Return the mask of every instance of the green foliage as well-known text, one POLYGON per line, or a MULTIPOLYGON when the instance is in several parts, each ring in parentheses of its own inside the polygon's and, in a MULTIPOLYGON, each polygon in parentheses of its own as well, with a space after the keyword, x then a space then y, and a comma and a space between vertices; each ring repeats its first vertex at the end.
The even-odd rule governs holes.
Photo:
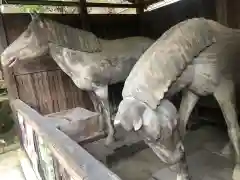
POLYGON ((44 13, 45 11, 45 7, 40 5, 21 5, 20 8, 21 12, 26 13, 31 13, 35 12, 40 13, 44 13))

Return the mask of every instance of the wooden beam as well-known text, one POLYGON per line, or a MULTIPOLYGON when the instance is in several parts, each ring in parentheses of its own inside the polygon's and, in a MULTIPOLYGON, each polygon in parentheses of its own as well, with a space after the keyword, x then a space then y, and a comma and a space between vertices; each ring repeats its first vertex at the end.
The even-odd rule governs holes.
POLYGON ((90 31, 90 25, 88 19, 88 15, 86 3, 86 0, 79 0, 80 2, 80 14, 82 25, 82 29, 90 31))
MULTIPOLYGON (((13 0, 9 1, 11 0, 7 1, 3 1, 3 4, 21 5, 38 5, 55 6, 75 6, 73 7, 79 6, 80 3, 79 2, 65 1, 46 1, 42 0, 32 1, 27 1, 13 0)), ((121 8, 136 8, 140 6, 137 4, 126 4, 108 3, 100 3, 86 2, 86 7, 104 7, 121 8)), ((79 1, 81 2, 83 0, 79 1)))
POLYGON ((104 7, 119 8, 138 8, 139 6, 139 4, 119 4, 115 3, 117 4, 113 3, 91 3, 90 2, 86 3, 86 6, 89 7, 104 7))
POLYGON ((48 146, 53 155, 59 162, 63 168, 67 171, 71 178, 78 180, 88 179, 95 180, 101 179, 106 180, 120 180, 120 178, 115 174, 107 168, 100 162, 98 161, 84 149, 79 145, 62 132, 56 129, 55 125, 50 123, 45 123, 48 121, 47 117, 42 116, 33 109, 26 104, 20 100, 14 100, 14 107, 20 114, 24 118, 25 122, 31 126, 37 135, 41 137, 48 146))

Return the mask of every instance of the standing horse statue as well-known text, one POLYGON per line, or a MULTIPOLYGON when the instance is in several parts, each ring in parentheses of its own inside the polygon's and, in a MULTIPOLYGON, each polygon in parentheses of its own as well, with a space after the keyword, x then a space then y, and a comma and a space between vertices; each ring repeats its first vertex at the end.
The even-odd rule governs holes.
POLYGON ((38 16, 34 16, 28 27, 1 55, 1 61, 3 66, 12 66, 17 62, 36 58, 45 55, 50 54, 63 71, 72 78, 77 87, 83 90, 87 90, 92 100, 95 109, 101 113, 100 122, 100 129, 103 130, 106 122, 108 131, 108 136, 106 140, 106 144, 110 144, 114 139, 114 128, 109 106, 108 97, 108 85, 124 81, 127 77, 133 66, 143 53, 153 42, 151 39, 143 37, 131 37, 113 40, 106 40, 98 38, 92 33, 78 29, 38 16))
POLYGON ((177 180, 190 180, 187 164, 185 158, 184 148, 182 142, 184 139, 187 123, 190 115, 199 98, 199 97, 211 94, 216 98, 224 115, 227 126, 230 139, 235 151, 235 160, 236 164, 233 175, 236 180, 240 170, 240 156, 239 133, 239 128, 236 111, 235 100, 234 83, 237 72, 233 70, 234 64, 239 59, 240 31, 224 27, 216 22, 202 18, 194 18, 182 22, 172 27, 166 32, 142 55, 140 59, 133 68, 125 82, 122 95, 123 99, 119 106, 118 112, 115 120, 120 122, 125 129, 129 131, 133 130, 139 133, 154 152, 162 161, 168 164, 177 164, 177 180), (170 101, 171 96, 182 90, 184 92, 180 106, 179 117, 174 106, 170 101))

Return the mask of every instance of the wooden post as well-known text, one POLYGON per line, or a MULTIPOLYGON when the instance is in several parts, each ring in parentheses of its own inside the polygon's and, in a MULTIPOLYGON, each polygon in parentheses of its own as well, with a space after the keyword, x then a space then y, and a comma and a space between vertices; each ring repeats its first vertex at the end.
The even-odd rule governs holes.
POLYGON ((140 0, 135 0, 135 2, 138 6, 136 9, 136 14, 138 14, 139 15, 144 13, 144 5, 142 4, 140 4, 140 0))
MULTIPOLYGON (((7 39, 5 31, 5 30, 4 26, 5 28, 3 17, 3 15, 0 11, 0 54, 2 54, 2 53, 8 45, 7 39)), ((3 80, 3 70, 1 64, 0 65, 0 80, 3 80)))
POLYGON ((90 30, 90 25, 88 19, 88 15, 86 3, 86 0, 80 0, 80 14, 82 26, 82 29, 86 30, 90 30))
POLYGON ((135 0, 135 4, 139 6, 136 8, 136 12, 138 21, 139 35, 143 35, 143 31, 141 30, 143 30, 142 25, 142 15, 144 12, 144 5, 142 4, 140 4, 140 0, 135 0))
MULTIPOLYGON (((15 115, 16 115, 13 108, 12 107, 12 101, 18 98, 19 98, 14 74, 13 67, 1 67, 1 69, 3 73, 4 78, 4 82, 6 85, 8 92, 8 96, 11 108, 12 108, 14 115, 14 116, 16 119, 15 115)), ((8 42, 5 27, 3 14, 1 12, 0 15, 0 51, 1 55, 2 53, 8 45, 8 42)))
MULTIPOLYGON (((9 99, 10 100, 18 98, 18 96, 16 84, 14 77, 14 75, 13 68, 6 67, 2 67, 3 71, 4 78, 6 86, 7 86, 9 99)), ((1 55, 2 53, 8 45, 8 42, 5 27, 3 14, 1 12, 0 15, 0 51, 1 55)))
POLYGON ((222 24, 228 26, 228 17, 227 4, 227 0, 217 0, 215 1, 216 3, 216 9, 217 21, 222 24))

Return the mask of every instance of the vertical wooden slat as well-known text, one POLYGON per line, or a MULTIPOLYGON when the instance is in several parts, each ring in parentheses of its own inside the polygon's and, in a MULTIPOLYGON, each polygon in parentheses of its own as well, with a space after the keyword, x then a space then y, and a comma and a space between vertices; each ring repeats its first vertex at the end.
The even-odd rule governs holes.
POLYGON ((58 102, 59 106, 59 111, 64 110, 68 109, 67 108, 66 99, 66 95, 64 90, 62 76, 63 72, 61 70, 57 70, 59 71, 56 71, 54 78, 55 83, 57 87, 57 91, 56 92, 58 100, 59 101, 61 102, 58 102))
POLYGON ((50 94, 53 106, 53 110, 54 112, 58 112, 60 110, 58 96, 59 98, 58 93, 58 87, 59 85, 57 79, 55 78, 56 76, 56 72, 54 71, 51 71, 47 72, 47 82, 48 80, 50 94))
POLYGON ((63 88, 64 88, 66 99, 66 103, 67 109, 69 109, 73 107, 72 100, 72 96, 71 92, 72 90, 70 86, 72 85, 70 83, 68 77, 66 74, 62 73, 63 88))
POLYGON ((30 74, 26 74, 28 75, 16 76, 16 82, 18 87, 22 87, 18 89, 19 93, 19 98, 33 108, 39 111, 38 99, 37 98, 36 94, 36 90, 34 86, 33 87, 33 83, 32 76, 30 74))
POLYGON ((32 75, 36 91, 36 95, 38 99, 40 110, 41 113, 44 114, 48 114, 54 112, 52 100, 49 88, 49 86, 47 78, 47 72, 43 72, 39 73, 36 73, 32 75))

